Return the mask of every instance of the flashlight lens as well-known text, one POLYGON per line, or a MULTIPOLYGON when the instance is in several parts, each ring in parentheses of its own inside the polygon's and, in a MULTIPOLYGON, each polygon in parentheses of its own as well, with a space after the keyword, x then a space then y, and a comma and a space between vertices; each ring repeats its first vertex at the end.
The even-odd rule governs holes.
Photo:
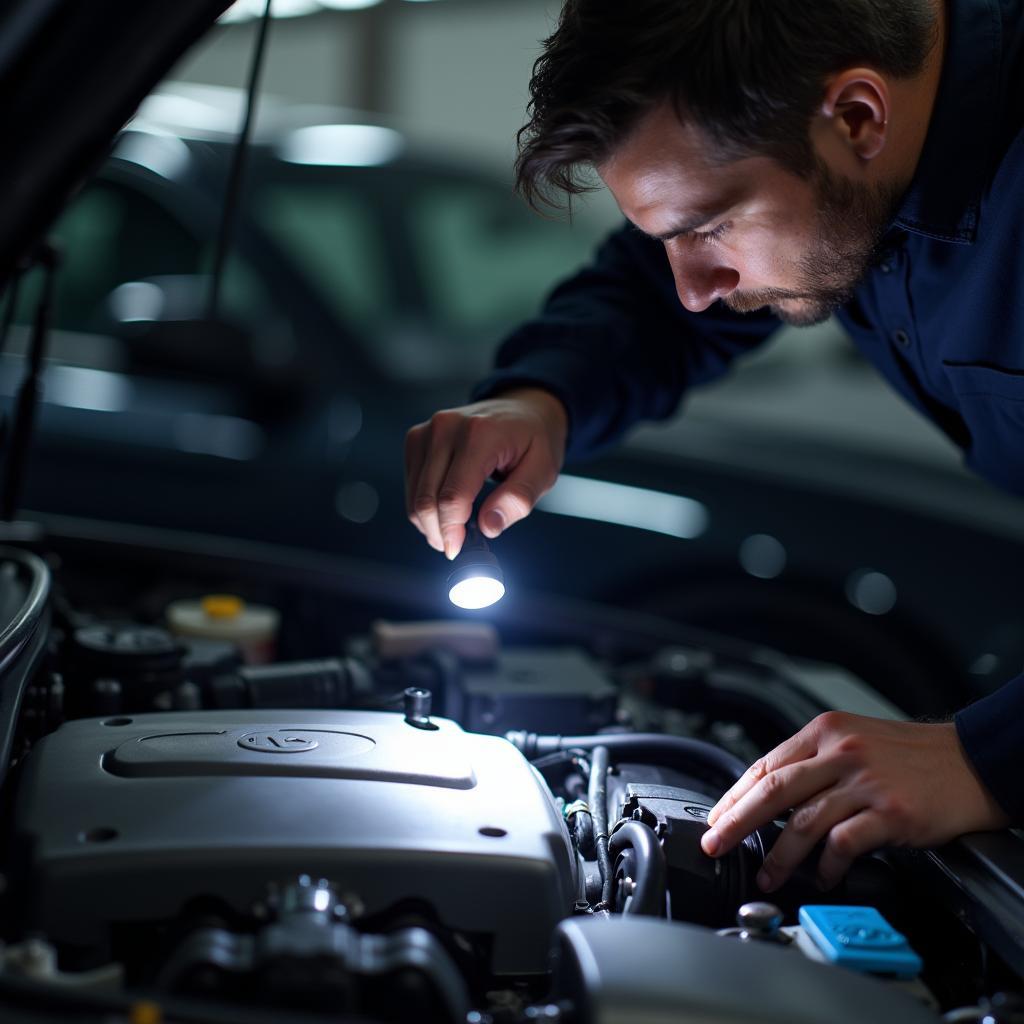
POLYGON ((502 582, 490 577, 478 576, 465 579, 452 586, 449 592, 449 597, 452 603, 463 609, 479 609, 487 607, 501 599, 506 591, 502 582))

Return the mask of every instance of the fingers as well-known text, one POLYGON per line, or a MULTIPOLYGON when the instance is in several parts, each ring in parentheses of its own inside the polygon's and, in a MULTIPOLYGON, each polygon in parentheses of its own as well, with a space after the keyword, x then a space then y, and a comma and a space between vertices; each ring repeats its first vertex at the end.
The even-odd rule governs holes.
POLYGON ((785 764, 769 772, 753 785, 730 807, 716 816, 715 825, 702 836, 701 844, 705 852, 711 855, 724 854, 752 832, 789 809, 807 801, 833 786, 839 775, 835 762, 816 758, 810 758, 791 764, 785 764))
POLYGON ((874 810, 867 809, 834 826, 829 833, 818 867, 818 885, 824 890, 832 888, 841 880, 857 857, 877 849, 889 842, 889 829, 884 818, 874 810))
POLYGON ((728 811, 752 789, 774 771, 790 763, 804 760, 813 756, 817 752, 818 740, 812 722, 750 766, 744 774, 722 797, 709 813, 708 820, 709 825, 715 826, 721 815, 728 811))
POLYGON ((406 500, 409 519, 424 535, 432 547, 453 560, 465 540, 465 524, 469 519, 476 496, 495 467, 498 456, 493 438, 481 440, 472 420, 456 410, 446 410, 436 414, 428 423, 418 425, 409 431, 406 438, 406 500))
POLYGON ((413 430, 407 436, 407 463, 412 447, 416 460, 407 477, 407 509, 410 520, 423 533, 431 547, 438 551, 444 551, 444 542, 441 531, 438 512, 438 489, 447 472, 451 456, 451 447, 438 443, 433 421, 412 429, 421 431, 419 438, 413 438, 413 430))
POLYGON ((432 524, 429 515, 434 506, 432 502, 420 499, 420 480, 429 441, 429 432, 426 424, 419 424, 408 431, 405 443, 405 494, 406 510, 409 520, 426 538, 431 547, 438 551, 444 550, 439 530, 433 531, 429 528, 432 524), (418 507, 422 507, 424 514, 422 519, 418 507))
POLYGON ((445 555, 452 560, 461 549, 465 539, 465 525, 470 518, 474 501, 487 479, 496 468, 497 458, 493 445, 487 443, 489 439, 478 440, 472 437, 472 431, 467 430, 468 437, 464 446, 456 450, 441 480, 432 493, 436 493, 436 516, 445 555))
MULTIPOLYGON (((796 808, 776 842, 767 855, 763 866, 757 877, 757 884, 766 893, 774 891, 786 882, 795 870, 810 854, 818 842, 864 808, 864 800, 848 788, 835 787, 796 808)), ((836 877, 836 881, 849 867, 848 862, 836 877)))
POLYGON ((821 838, 826 840, 819 866, 819 883, 825 888, 836 884, 856 857, 886 844, 933 845, 959 834, 979 819, 996 828, 1002 819, 987 812, 972 786, 973 774, 958 755, 957 734, 951 724, 897 722, 828 711, 753 765, 708 814, 711 827, 701 839, 705 853, 720 855, 787 806, 796 808, 765 863, 759 883, 767 892, 780 887, 821 838))
POLYGON ((541 389, 531 388, 456 409, 442 410, 425 423, 418 424, 407 432, 405 447, 406 496, 407 516, 433 547, 454 559, 465 541, 465 528, 477 495, 490 475, 504 473, 504 481, 482 506, 478 524, 485 536, 492 538, 528 514, 557 478, 565 445, 568 417, 559 399, 541 389))
POLYGON ((541 496, 551 488, 557 478, 557 470, 548 455, 535 446, 531 446, 518 464, 481 505, 478 520, 479 527, 486 537, 493 539, 498 536, 503 530, 529 515, 541 496))

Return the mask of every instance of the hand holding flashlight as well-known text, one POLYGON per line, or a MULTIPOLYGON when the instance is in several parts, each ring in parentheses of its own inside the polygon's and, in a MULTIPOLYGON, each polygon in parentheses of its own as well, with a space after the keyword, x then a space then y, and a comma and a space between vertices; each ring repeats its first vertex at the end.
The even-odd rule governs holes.
POLYGON ((406 500, 408 518, 435 550, 444 552, 451 561, 461 552, 476 497, 489 477, 499 477, 502 481, 481 504, 476 522, 482 535, 492 539, 531 512, 538 499, 554 485, 563 462, 569 420, 560 399, 540 388, 522 388, 470 405, 441 411, 408 431, 405 444, 406 500))

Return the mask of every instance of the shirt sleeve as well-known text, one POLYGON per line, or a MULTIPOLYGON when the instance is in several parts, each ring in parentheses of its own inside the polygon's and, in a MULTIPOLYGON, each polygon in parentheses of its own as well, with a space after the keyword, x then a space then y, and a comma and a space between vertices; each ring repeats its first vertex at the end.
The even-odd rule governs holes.
POLYGON ((609 236, 590 265, 554 289, 539 316, 519 328, 499 348, 494 372, 474 388, 473 400, 489 397, 515 386, 538 385, 560 397, 570 417, 567 461, 591 454, 615 442, 635 422, 671 416, 688 387, 715 379, 726 371, 734 357, 757 347, 780 323, 766 311, 745 315, 734 313, 719 302, 703 313, 693 314, 680 304, 663 246, 629 225, 609 236))
POLYGON ((955 716, 955 723, 962 746, 984 784, 1015 825, 1024 825, 1024 744, 1021 739, 1024 728, 1024 674, 1007 683, 994 693, 971 704, 955 716))

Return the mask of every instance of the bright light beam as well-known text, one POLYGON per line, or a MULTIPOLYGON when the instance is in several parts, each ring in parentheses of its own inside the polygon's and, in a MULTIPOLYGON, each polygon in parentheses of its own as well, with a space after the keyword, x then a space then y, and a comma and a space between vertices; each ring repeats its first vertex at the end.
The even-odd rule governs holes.
POLYGON ((449 592, 449 600, 458 607, 469 610, 477 610, 491 606, 503 597, 505 590, 503 583, 496 579, 481 576, 465 579, 452 586, 449 592))

